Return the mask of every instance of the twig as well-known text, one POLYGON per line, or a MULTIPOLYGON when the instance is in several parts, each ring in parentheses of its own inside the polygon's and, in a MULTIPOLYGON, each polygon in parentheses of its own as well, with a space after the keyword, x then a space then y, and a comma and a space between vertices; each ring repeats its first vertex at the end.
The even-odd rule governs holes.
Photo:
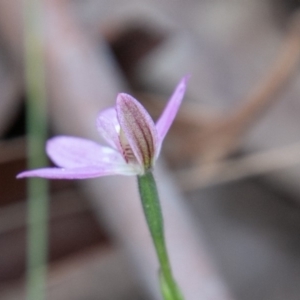
POLYGON ((283 88, 298 66, 300 55, 300 18, 298 13, 292 19, 289 31, 277 58, 265 77, 259 80, 257 87, 242 101, 242 105, 227 118, 225 118, 212 128, 211 135, 208 135, 208 141, 203 141, 206 145, 197 164, 199 165, 203 162, 213 162, 226 156, 239 144, 241 136, 252 126, 260 114, 268 108, 273 103, 277 100, 276 95, 283 88))
POLYGON ((297 69, 300 57, 300 12, 299 12, 293 16, 290 24, 288 33, 282 47, 274 64, 270 69, 265 78, 259 81, 258 86, 243 100, 241 107, 226 121, 231 122, 232 127, 238 126, 241 132, 248 128, 253 122, 259 114, 269 107, 270 104, 276 100, 276 96, 280 90, 284 87, 287 82, 297 69))
POLYGON ((199 188, 225 183, 236 180, 240 180, 248 177, 262 175, 274 171, 276 171, 293 166, 300 163, 300 143, 296 143, 282 148, 270 150, 248 155, 242 158, 222 161, 211 164, 203 165, 201 170, 197 168, 187 170, 183 170, 176 172, 177 179, 178 179, 183 190, 190 191, 199 188), (203 176, 203 174, 208 174, 216 170, 219 172, 214 172, 213 176, 203 176))
POLYGON ((298 13, 293 18, 291 23, 289 32, 274 64, 263 80, 260 80, 258 85, 246 98, 240 108, 239 108, 228 117, 206 126, 200 136, 196 140, 194 135, 193 141, 185 143, 193 145, 193 150, 198 149, 197 158, 190 170, 183 172, 186 182, 195 182, 190 186, 197 187, 195 181, 197 177, 198 183, 198 188, 212 176, 220 176, 217 172, 222 164, 217 162, 226 156, 239 144, 241 136, 253 125, 258 116, 270 106, 276 99, 276 95, 292 75, 297 68, 300 56, 300 19, 298 13))

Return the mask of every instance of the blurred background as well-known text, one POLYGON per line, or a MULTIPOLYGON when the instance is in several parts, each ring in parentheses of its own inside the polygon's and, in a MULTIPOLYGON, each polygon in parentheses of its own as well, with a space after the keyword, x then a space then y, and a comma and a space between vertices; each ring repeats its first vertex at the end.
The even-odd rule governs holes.
MULTIPOLYGON (((101 109, 113 105, 118 92, 129 92, 141 101, 156 120, 173 90, 182 75, 191 74, 186 97, 177 118, 165 143, 156 176, 162 198, 168 244, 175 275, 187 299, 300 300, 300 100, 299 60, 300 56, 300 17, 298 0, 239 0, 175 0, 171 1, 143 0, 43 0, 44 8, 43 24, 45 28, 45 54, 48 106, 49 137, 57 134, 76 135, 101 142, 95 127, 96 116, 101 109)), ((123 299, 159 299, 156 280, 157 264, 139 202, 134 178, 115 177, 80 181, 51 181, 49 268, 47 287, 48 299, 123 299)), ((0 1, 0 296, 2 300, 25 299, 26 205, 26 180, 15 180, 16 174, 26 168, 25 96, 23 50, 23 0, 0 1)))

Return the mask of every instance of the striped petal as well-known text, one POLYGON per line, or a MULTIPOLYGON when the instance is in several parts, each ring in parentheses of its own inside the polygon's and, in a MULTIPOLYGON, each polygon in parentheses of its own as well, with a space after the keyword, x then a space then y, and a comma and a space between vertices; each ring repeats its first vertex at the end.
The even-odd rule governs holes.
POLYGON ((187 82, 190 76, 184 76, 178 84, 175 89, 162 114, 158 120, 156 124, 156 126, 158 137, 158 144, 156 156, 156 158, 159 154, 162 143, 174 120, 180 106, 186 90, 187 82))
MULTIPOLYGON (((134 154, 136 159, 141 166, 145 169, 151 168, 154 158, 157 141, 157 133, 154 122, 148 113, 142 105, 135 99, 131 96, 127 94, 122 93, 118 95, 117 100, 116 108, 118 120, 121 127, 121 131, 123 131, 129 145, 134 154)), ((123 148, 123 153, 127 154, 126 153, 127 149, 122 144, 123 148)))

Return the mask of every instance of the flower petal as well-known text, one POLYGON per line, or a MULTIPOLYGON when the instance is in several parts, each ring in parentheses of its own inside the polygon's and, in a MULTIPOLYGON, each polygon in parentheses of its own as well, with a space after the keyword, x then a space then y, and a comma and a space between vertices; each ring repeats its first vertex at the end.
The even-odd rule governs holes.
MULTIPOLYGON (((154 158, 157 141, 157 134, 154 122, 148 113, 142 105, 135 99, 131 96, 127 94, 122 93, 118 95, 116 107, 117 115, 120 125, 129 144, 139 164, 146 169, 151 167, 154 158)), ((124 148, 122 152, 127 151, 124 148)))
POLYGON ((176 87, 173 93, 164 110, 156 124, 156 127, 158 135, 158 148, 159 148, 156 154, 156 156, 158 156, 160 149, 162 143, 173 122, 178 110, 180 106, 186 90, 187 82, 190 76, 185 76, 185 77, 181 79, 181 80, 176 87))
POLYGON ((94 166, 74 168, 69 169, 59 168, 44 168, 33 170, 25 171, 17 175, 17 178, 32 177, 38 177, 52 179, 82 179, 93 178, 102 176, 117 175, 135 175, 136 173, 125 164, 122 166, 117 166, 119 167, 109 165, 100 167, 94 166))
POLYGON ((61 136, 57 136, 47 141, 46 150, 48 155, 55 164, 61 167, 66 168, 73 168, 91 166, 101 166, 105 163, 110 163, 119 164, 126 163, 120 153, 110 148, 102 146, 92 141, 76 137, 61 136))
POLYGON ((114 107, 103 110, 99 114, 96 122, 98 131, 103 138, 107 141, 107 143, 115 149, 119 151, 121 150, 119 139, 120 126, 117 117, 117 115, 115 107, 114 107))

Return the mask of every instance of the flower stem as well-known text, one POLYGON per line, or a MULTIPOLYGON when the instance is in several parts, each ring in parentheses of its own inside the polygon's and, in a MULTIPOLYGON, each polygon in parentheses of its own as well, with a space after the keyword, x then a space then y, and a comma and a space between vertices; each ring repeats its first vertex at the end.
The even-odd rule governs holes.
MULTIPOLYGON (((27 138, 28 168, 33 169, 47 164, 47 160, 44 154, 44 146, 47 134, 46 119, 46 97, 43 49, 42 0, 24 0, 24 27, 26 86, 27 96, 27 113, 26 117, 27 125, 27 138)), ((27 256, 27 299, 34 300, 42 300, 46 299, 45 291, 46 285, 47 268, 48 228, 48 199, 47 195, 48 189, 48 184, 46 180, 33 178, 28 180, 28 215, 27 256)))
POLYGON ((140 195, 144 212, 147 222, 154 244, 160 265, 160 279, 161 291, 165 300, 184 300, 175 281, 173 277, 169 260, 167 252, 164 234, 163 218, 158 194, 156 185, 155 180, 151 172, 147 172, 146 174, 138 177, 138 183, 140 195))

